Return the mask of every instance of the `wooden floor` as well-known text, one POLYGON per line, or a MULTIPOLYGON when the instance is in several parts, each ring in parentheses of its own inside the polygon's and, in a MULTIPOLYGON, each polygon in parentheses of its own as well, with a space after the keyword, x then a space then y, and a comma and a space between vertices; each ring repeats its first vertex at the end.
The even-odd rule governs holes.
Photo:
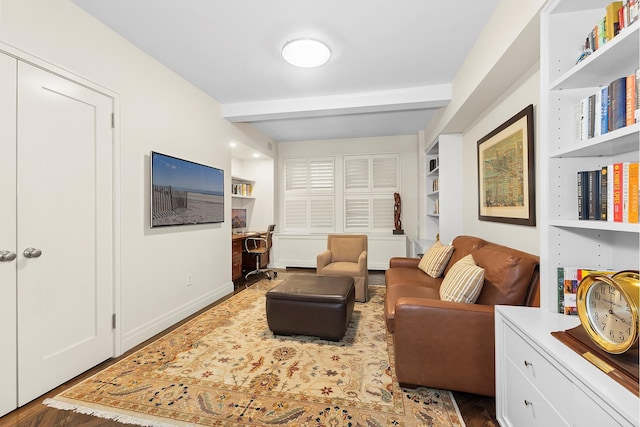
MULTIPOLYGON (((0 427, 98 427, 131 426, 118 422, 82 414, 50 408, 42 404, 45 399, 53 397, 68 388, 134 352, 156 339, 174 329, 199 314, 224 300, 224 299, 214 303, 132 349, 119 358, 109 360, 99 365, 16 410, 0 418, 0 427)), ((483 396, 454 392, 455 398, 467 427, 498 427, 495 417, 495 399, 483 396)), ((288 269, 286 270, 278 270, 278 279, 283 278, 292 273, 299 274, 316 274, 314 269, 288 269)), ((384 284, 384 272, 373 271, 368 274, 371 285, 384 284)), ((250 285, 263 277, 255 277, 250 280, 250 285)), ((235 293, 243 291, 244 286, 239 286, 235 293)))

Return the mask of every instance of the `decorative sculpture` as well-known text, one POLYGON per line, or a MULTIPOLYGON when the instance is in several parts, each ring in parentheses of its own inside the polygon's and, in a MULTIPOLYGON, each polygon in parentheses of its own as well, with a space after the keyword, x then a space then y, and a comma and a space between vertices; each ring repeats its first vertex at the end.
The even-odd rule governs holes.
POLYGON ((396 192, 394 195, 394 223, 395 229, 393 230, 393 234, 400 235, 405 234, 402 228, 401 219, 401 199, 400 194, 396 192))

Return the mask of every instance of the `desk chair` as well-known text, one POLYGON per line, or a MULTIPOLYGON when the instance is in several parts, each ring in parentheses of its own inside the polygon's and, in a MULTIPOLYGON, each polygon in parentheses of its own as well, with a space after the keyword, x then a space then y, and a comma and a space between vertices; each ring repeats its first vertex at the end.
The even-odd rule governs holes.
MULTIPOLYGON (((275 270, 268 268, 263 269, 260 267, 261 263, 261 256, 268 253, 272 245, 272 237, 276 225, 274 224, 269 226, 265 237, 249 237, 245 239, 245 252, 256 256, 256 266, 255 270, 248 272, 245 276, 245 280, 252 275, 257 274, 264 273, 269 280, 278 276, 275 270)), ((247 287, 246 282, 244 287, 247 287)))

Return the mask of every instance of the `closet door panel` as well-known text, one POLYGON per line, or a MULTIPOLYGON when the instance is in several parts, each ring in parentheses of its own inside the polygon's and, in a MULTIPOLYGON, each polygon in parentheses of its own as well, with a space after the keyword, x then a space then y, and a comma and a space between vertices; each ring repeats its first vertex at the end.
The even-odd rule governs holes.
POLYGON ((113 308, 112 218, 113 174, 111 115, 113 110, 111 98, 36 67, 20 62, 18 68, 17 160, 18 299, 18 388, 19 405, 24 404, 113 355, 113 338, 111 319, 113 308), (37 250, 30 255, 29 248, 37 250))
MULTIPOLYGON (((16 252, 16 97, 16 75, 17 59, 0 53, 0 213, 0 251, 16 252)), ((0 353, 0 416, 15 409, 17 405, 16 338, 16 260, 0 261, 0 345, 2 349, 0 353)), ((12 258, 12 255, 6 254, 5 259, 12 258)))

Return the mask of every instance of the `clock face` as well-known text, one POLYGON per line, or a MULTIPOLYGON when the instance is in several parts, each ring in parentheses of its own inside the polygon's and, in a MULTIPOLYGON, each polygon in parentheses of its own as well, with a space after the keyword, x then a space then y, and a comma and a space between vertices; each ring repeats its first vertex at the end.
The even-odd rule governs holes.
POLYGON ((630 307, 626 299, 616 287, 601 281, 597 281, 588 290, 586 296, 586 309, 587 315, 595 331, 605 340, 615 345, 627 342, 631 338, 633 330, 633 318, 630 307))

